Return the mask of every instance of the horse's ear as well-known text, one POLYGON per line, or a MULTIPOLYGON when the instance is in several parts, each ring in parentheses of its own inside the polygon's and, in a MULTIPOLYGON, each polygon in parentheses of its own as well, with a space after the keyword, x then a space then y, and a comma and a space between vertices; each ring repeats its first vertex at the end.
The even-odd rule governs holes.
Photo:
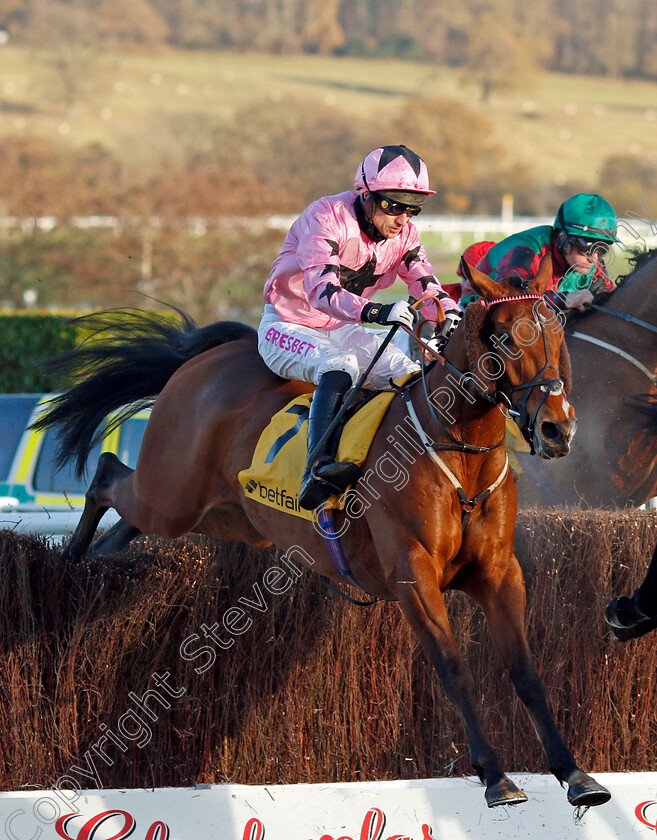
POLYGON ((508 296, 509 292, 508 282, 502 281, 495 281, 488 275, 467 264, 462 257, 461 262, 461 269, 464 270, 465 265, 468 270, 468 278, 472 286, 479 295, 486 300, 491 301, 503 297, 508 296))
POLYGON ((531 290, 542 296, 547 289, 552 279, 553 274, 552 261, 552 256, 548 252, 542 259, 537 273, 530 283, 531 290))
POLYGON ((460 258, 460 268, 462 275, 466 280, 471 281, 472 279, 471 273, 472 267, 468 264, 463 255, 460 258))

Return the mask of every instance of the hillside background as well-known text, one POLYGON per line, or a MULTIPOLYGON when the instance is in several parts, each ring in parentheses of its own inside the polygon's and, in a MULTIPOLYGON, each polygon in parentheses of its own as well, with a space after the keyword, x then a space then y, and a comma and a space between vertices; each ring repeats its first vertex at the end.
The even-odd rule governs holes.
MULTIPOLYGON (((284 234, 265 225, 270 214, 298 214, 311 199, 350 187, 357 163, 366 151, 385 142, 405 142, 426 158, 437 194, 426 210, 437 214, 499 214, 503 195, 512 195, 516 214, 552 215, 562 200, 578 190, 601 191, 621 214, 649 205, 657 190, 657 6, 648 0, 618 2, 542 0, 531 5, 509 0, 469 0, 459 5, 431 0, 216 0, 5 0, 0 5, 0 238, 0 306, 86 309, 119 304, 150 306, 153 298, 181 305, 203 322, 225 317, 258 318, 261 287, 284 234), (81 227, 74 219, 91 215, 110 216, 101 226, 81 227)), ((457 253, 469 243, 428 240, 428 248, 443 281, 453 280, 457 253)))

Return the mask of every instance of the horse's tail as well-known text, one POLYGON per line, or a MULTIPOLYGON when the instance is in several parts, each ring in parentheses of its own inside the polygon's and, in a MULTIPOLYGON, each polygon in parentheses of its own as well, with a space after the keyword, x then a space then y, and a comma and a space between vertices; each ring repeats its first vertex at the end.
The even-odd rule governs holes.
POLYGON ((186 362, 198 355, 221 344, 248 337, 255 339, 256 330, 239 322, 220 322, 201 328, 184 312, 176 310, 179 320, 134 309, 104 311, 72 321, 91 332, 91 336, 79 347, 46 364, 50 371, 79 380, 72 387, 48 401, 46 409, 32 426, 37 429, 60 426, 56 463, 61 466, 71 459, 76 458, 76 473, 82 475, 91 448, 106 434, 136 412, 151 405, 157 395, 175 372, 186 362))

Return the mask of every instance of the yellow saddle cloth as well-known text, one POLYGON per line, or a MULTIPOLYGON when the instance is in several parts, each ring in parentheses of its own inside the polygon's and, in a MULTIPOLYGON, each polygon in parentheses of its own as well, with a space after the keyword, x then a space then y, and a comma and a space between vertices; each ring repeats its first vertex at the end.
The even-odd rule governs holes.
MULTIPOLYGON (((307 424, 311 393, 294 399, 274 416, 261 435, 255 450, 250 468, 239 472, 238 477, 247 497, 273 508, 309 520, 313 519, 313 511, 307 511, 299 506, 298 497, 307 457, 307 424)), ((336 457, 338 461, 350 461, 360 466, 366 458, 373 438, 394 396, 394 392, 385 392, 369 399, 346 424, 341 434, 336 457)), ((346 503, 346 493, 333 497, 327 503, 331 508, 342 509, 346 503)), ((396 384, 403 384, 409 377, 405 377, 396 384)))

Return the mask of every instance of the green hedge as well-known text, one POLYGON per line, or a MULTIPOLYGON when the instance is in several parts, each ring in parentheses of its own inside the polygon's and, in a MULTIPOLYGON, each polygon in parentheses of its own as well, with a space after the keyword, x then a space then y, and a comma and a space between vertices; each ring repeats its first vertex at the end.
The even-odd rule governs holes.
POLYGON ((0 314, 0 393, 41 392, 48 392, 60 389, 63 384, 59 378, 48 373, 43 368, 43 363, 62 353, 69 351, 75 346, 77 332, 76 328, 68 324, 69 316, 62 315, 33 313, 17 314, 0 314))

